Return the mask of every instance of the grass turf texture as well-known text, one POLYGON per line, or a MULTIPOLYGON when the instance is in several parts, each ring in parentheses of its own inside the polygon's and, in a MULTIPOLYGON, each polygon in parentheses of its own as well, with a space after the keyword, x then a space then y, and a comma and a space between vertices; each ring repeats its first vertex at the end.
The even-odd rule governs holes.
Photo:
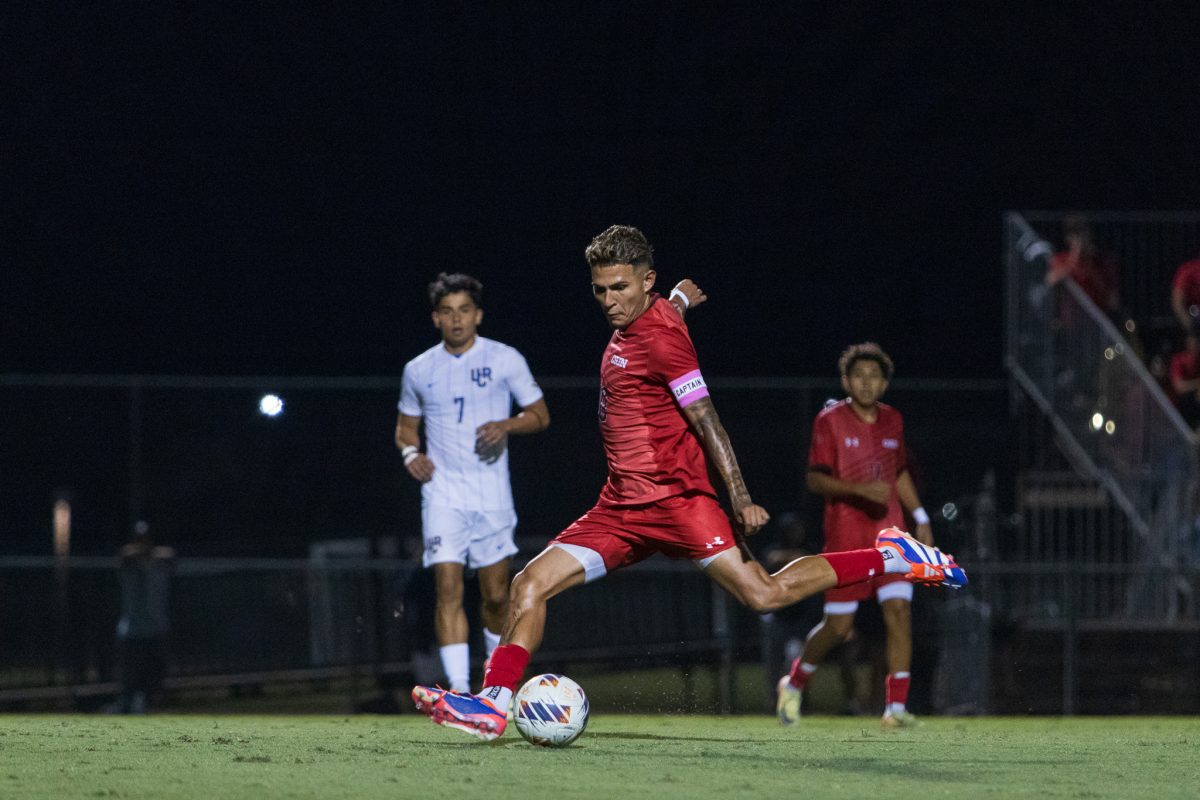
POLYGON ((946 797, 1193 798, 1200 794, 1199 729, 1191 718, 928 718, 920 729, 883 733, 873 718, 809 717, 796 729, 784 730, 770 717, 595 715, 584 737, 568 748, 553 750, 529 746, 512 730, 494 743, 482 743, 416 716, 370 717, 147 716, 142 718, 13 715, 0 718, 0 798, 320 798, 544 798, 675 797, 696 799, 742 797, 780 798, 946 797))

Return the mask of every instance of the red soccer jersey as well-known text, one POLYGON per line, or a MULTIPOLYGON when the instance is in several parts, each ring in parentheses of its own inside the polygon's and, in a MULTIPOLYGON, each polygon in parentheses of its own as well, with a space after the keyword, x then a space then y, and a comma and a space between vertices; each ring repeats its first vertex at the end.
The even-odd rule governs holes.
POLYGON ((695 490, 716 496, 707 472, 707 461, 701 444, 680 409, 708 395, 694 348, 684 322, 672 305, 655 294, 648 309, 625 329, 615 331, 603 355, 598 415, 608 464, 608 480, 599 497, 599 505, 624 506, 649 503, 695 490))
POLYGON ((1181 291, 1185 308, 1194 305, 1200 305, 1200 259, 1193 259, 1180 265, 1175 273, 1172 284, 1173 288, 1181 291))
POLYGON ((897 477, 907 469, 902 416, 896 409, 882 403, 877 404, 878 416, 874 423, 867 422, 858 416, 847 399, 822 409, 814 422, 808 467, 812 470, 824 471, 841 480, 856 482, 882 480, 892 485, 887 505, 874 504, 857 498, 826 498, 824 515, 825 551, 832 552, 872 546, 878 530, 892 525, 903 526, 904 519, 895 485, 897 477))

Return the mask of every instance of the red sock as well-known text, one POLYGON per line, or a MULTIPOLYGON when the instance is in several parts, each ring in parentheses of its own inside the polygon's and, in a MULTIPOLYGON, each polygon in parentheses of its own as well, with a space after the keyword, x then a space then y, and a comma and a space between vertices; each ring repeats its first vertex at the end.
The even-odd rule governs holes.
POLYGON ((875 548, 821 554, 835 571, 837 578, 837 587, 842 587, 862 582, 870 578, 884 573, 884 564, 882 554, 875 548))
POLYGON ((886 702, 888 706, 895 704, 902 706, 906 706, 910 682, 910 672, 897 672, 888 675, 886 681, 886 702))
POLYGON ((792 687, 801 690, 805 688, 807 683, 816 670, 816 665, 807 664, 800 655, 793 662, 789 674, 789 682, 792 687))
POLYGON ((530 652, 518 645, 512 643, 498 646, 487 661, 483 683, 483 687, 492 687, 499 686, 514 691, 518 684, 530 659, 530 652))

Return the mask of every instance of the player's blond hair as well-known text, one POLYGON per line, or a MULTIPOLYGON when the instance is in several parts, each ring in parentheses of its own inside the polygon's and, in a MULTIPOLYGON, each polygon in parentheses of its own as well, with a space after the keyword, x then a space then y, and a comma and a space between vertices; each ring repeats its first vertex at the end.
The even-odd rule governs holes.
POLYGON ((643 233, 635 227, 623 225, 613 225, 592 239, 585 251, 585 258, 590 269, 618 264, 629 264, 640 267, 653 267, 653 248, 643 233))

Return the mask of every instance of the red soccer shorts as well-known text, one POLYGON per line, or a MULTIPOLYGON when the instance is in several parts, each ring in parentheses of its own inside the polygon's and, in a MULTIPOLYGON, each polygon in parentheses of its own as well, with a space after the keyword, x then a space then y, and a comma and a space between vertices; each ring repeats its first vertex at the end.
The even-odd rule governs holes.
POLYGON ((664 499, 650 504, 627 507, 596 505, 557 536, 552 543, 582 547, 601 555, 607 572, 637 563, 658 552, 672 558, 704 560, 737 546, 730 521, 714 498, 703 493, 691 493, 664 499))

